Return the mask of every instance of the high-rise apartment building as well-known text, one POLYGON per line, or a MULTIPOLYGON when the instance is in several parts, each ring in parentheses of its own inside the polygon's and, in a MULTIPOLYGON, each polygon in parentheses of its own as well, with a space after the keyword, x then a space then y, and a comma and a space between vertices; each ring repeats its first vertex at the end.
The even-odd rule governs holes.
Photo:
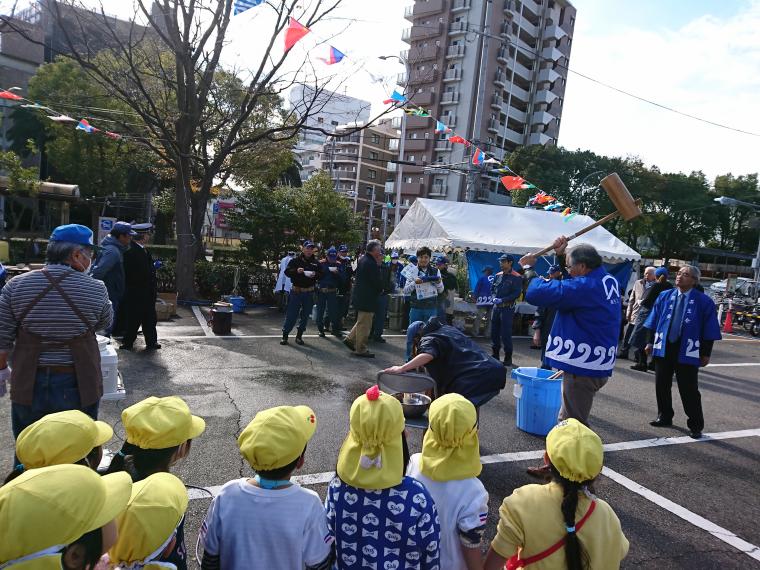
POLYGON ((322 148, 328 136, 325 132, 330 133, 334 132, 337 126, 357 122, 365 122, 369 121, 371 103, 366 101, 345 95, 324 90, 317 94, 313 88, 302 85, 297 85, 291 90, 289 98, 290 104, 295 113, 301 115, 309 113, 305 124, 306 128, 301 130, 294 154, 301 166, 300 173, 302 180, 308 180, 317 170, 324 169, 322 162, 322 148))
MULTIPOLYGON (((518 146, 557 144, 576 10, 567 0, 418 0, 404 12, 412 27, 403 32, 402 38, 410 47, 402 55, 408 71, 398 79, 411 101, 430 110, 432 115, 478 146, 501 159, 518 146)), ((472 149, 449 142, 446 135, 434 134, 432 119, 407 116, 403 159, 416 162, 417 166, 403 166, 402 199, 425 197, 461 201, 467 200, 501 204, 511 203, 508 195, 486 168, 470 173, 461 171, 471 166, 472 149)))
POLYGON ((383 237, 383 227, 389 234, 393 221, 393 214, 386 205, 395 199, 395 174, 397 165, 392 161, 398 157, 398 131, 393 120, 382 120, 378 125, 366 127, 363 122, 336 126, 335 135, 328 137, 323 147, 322 158, 322 168, 332 176, 335 190, 345 194, 353 203, 353 211, 363 216, 369 237, 383 237))

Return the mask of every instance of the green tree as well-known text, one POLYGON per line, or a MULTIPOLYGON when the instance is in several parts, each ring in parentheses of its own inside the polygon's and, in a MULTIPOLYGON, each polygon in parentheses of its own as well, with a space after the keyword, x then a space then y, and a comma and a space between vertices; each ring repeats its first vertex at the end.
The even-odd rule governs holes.
POLYGON ((332 181, 328 173, 322 171, 317 173, 304 183, 303 188, 296 193, 295 208, 298 220, 297 227, 299 234, 325 246, 336 245, 342 243, 358 243, 362 238, 362 221, 353 211, 345 197, 334 190, 332 181))
MULTIPOLYGON (((754 252, 758 241, 758 230, 753 221, 757 217, 757 213, 746 207, 730 208, 717 206, 709 212, 710 220, 716 230, 710 240, 712 246, 735 251, 754 252)), ((717 176, 714 182, 714 193, 719 196, 725 196, 752 203, 760 204, 760 191, 757 174, 734 177, 731 173, 717 176)))
MULTIPOLYGON (((32 200, 33 205, 31 210, 20 200, 14 199, 18 197, 35 196, 39 187, 39 180, 36 168, 23 166, 22 160, 14 151, 0 151, 0 171, 5 173, 3 185, 10 196, 9 205, 12 233, 16 233, 25 216, 30 214, 33 219, 37 214, 37 200, 32 200)), ((0 233, 4 226, 4 220, 0 220, 0 233)))

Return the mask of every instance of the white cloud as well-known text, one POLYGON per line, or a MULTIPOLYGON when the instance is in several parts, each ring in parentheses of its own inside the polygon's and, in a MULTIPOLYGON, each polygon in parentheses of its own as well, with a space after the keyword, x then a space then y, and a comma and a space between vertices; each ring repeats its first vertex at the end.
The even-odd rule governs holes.
MULTIPOLYGON (((610 30, 585 24, 580 8, 571 57, 571 68, 628 91, 686 113, 760 134, 760 2, 753 2, 734 16, 725 18, 701 16, 677 29, 621 27, 610 30)), ((582 148, 609 155, 638 155, 646 162, 669 171, 703 170, 710 177, 730 171, 737 175, 759 171, 760 138, 734 132, 709 125, 651 106, 571 74, 568 83, 559 142, 568 149, 582 148)))

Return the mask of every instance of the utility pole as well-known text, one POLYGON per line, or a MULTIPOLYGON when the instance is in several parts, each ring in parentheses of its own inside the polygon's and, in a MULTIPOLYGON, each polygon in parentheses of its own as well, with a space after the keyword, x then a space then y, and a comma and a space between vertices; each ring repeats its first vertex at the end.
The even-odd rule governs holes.
POLYGON ((375 195, 375 187, 373 184, 371 187, 371 199, 370 203, 368 216, 367 237, 368 242, 371 238, 371 234, 374 215, 375 195))

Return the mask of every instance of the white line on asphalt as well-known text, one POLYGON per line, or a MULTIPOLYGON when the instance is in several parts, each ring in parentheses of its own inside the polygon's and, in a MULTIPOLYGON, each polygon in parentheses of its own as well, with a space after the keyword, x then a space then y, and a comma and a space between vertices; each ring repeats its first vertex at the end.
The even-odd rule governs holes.
MULTIPOLYGON (((217 336, 210 332, 204 336, 195 335, 161 336, 162 340, 170 341, 171 340, 201 340, 210 337, 217 339, 227 340, 252 339, 282 339, 282 334, 270 335, 241 335, 217 336)), ((406 338, 405 334, 384 334, 383 338, 406 338)), ((303 338, 319 338, 318 335, 303 334, 303 338)), ((513 336, 513 339, 518 338, 523 338, 527 339, 533 337, 523 336, 513 336)), ((202 316, 197 319, 201 322, 202 316)), ((204 332, 209 328, 206 325, 204 332)), ((192 308, 197 310, 197 307, 192 308)), ((205 325, 201 324, 202 328, 205 325)))
MULTIPOLYGON (((696 440, 688 436, 667 437, 606 444, 604 448, 606 452, 632 450, 636 449, 703 442, 708 441, 760 436, 760 428, 754 429, 741 430, 704 434, 703 438, 696 440)), ((494 454, 481 457, 481 463, 486 464, 494 464, 539 459, 543 456, 545 450, 541 450, 494 454)), ((327 483, 334 477, 334 471, 295 476, 290 479, 304 486, 327 483)), ((199 489, 192 488, 187 491, 191 499, 209 498, 216 495, 222 487, 218 485, 199 489)))
MULTIPOLYGON (((191 307, 195 316, 205 335, 205 337, 197 337, 200 338, 210 337, 214 336, 205 319, 199 307, 195 305, 191 307)), ((174 338, 179 338, 178 336, 174 338)))
POLYGON ((710 364, 705 368, 720 367, 747 367, 760 366, 760 363, 719 363, 717 364, 710 364))
POLYGON ((677 504, 617 472, 612 470, 607 467, 603 467, 602 474, 633 492, 652 502, 695 526, 706 531, 718 539, 734 547, 743 553, 756 560, 760 560, 760 548, 740 538, 730 531, 677 504))

